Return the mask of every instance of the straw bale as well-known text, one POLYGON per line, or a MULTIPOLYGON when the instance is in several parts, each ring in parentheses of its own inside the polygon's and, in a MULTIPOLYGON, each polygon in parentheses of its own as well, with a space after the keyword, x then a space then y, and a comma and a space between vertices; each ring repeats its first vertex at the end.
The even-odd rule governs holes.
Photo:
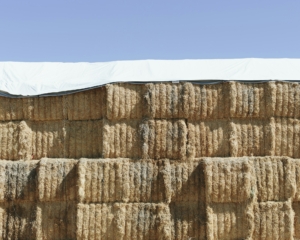
POLYGON ((36 161, 29 161, 25 162, 21 161, 10 161, 0 160, 0 202, 21 201, 32 201, 36 200, 36 195, 37 191, 36 184, 36 170, 38 162, 36 161))
POLYGON ((300 84, 295 84, 294 87, 294 116, 295 118, 299 118, 300 116, 300 84))
POLYGON ((208 240, 217 239, 251 239, 253 228, 253 204, 249 203, 215 203, 207 205, 207 232, 206 232, 208 240))
POLYGON ((23 98, 23 107, 24 117, 23 119, 29 120, 40 121, 55 120, 59 120, 66 119, 66 115, 65 106, 64 96, 51 96, 47 97, 33 97, 23 98))
POLYGON ((95 160, 87 159, 81 159, 78 164, 78 200, 85 203, 106 203, 118 201, 119 202, 169 202, 173 201, 180 202, 204 201, 205 197, 204 181, 202 160, 198 159, 186 162, 163 160, 140 160, 118 159, 99 159, 95 160))
POLYGON ((183 159, 186 155, 187 128, 186 124, 184 120, 145 120, 140 126, 140 132, 142 140, 142 158, 147 159, 159 159, 163 158, 176 159, 183 159))
POLYGON ((295 115, 295 104, 297 105, 300 103, 296 103, 295 95, 295 91, 299 90, 298 87, 299 84, 295 83, 281 82, 276 82, 276 96, 275 109, 274 116, 283 117, 294 117, 295 115))
POLYGON ((127 240, 148 239, 155 239, 160 240, 171 239, 171 219, 169 207, 165 204, 159 203, 160 204, 146 203, 114 203, 108 204, 105 203, 101 204, 77 204, 77 239, 101 239, 105 240, 114 239, 127 240))
POLYGON ((14 98, 0 97, 0 121, 21 120, 35 120, 39 121, 50 120, 60 120, 65 118, 64 111, 64 105, 63 96, 51 96, 47 97, 34 97, 14 98))
POLYGON ((300 105, 299 98, 300 100, 299 84, 295 83, 281 82, 253 83, 230 82, 230 117, 239 117, 243 118, 248 117, 260 118, 271 117, 295 117, 299 118, 299 112, 298 108, 300 105))
POLYGON ((276 107, 276 85, 274 81, 270 81, 270 82, 265 83, 265 104, 266 116, 274 116, 276 107))
POLYGON ((32 159, 40 159, 44 157, 57 158, 65 156, 65 147, 64 149, 66 127, 64 121, 39 121, 35 122, 26 122, 29 128, 27 133, 29 142, 27 151, 31 153, 32 159), (31 129, 31 134, 29 133, 31 129))
POLYGON ((33 97, 19 98, 12 98, 0 97, 0 120, 33 120, 37 121, 56 120, 68 119, 71 120, 81 120, 100 119, 106 114, 106 91, 105 87, 100 87, 98 88, 64 96, 33 97))
POLYGON ((300 239, 300 202, 293 202, 292 205, 294 213, 294 239, 300 239))
POLYGON ((38 170, 38 193, 39 201, 69 201, 76 200, 76 181, 77 183, 76 167, 77 161, 70 159, 47 159, 43 158, 39 163, 38 170))
POLYGON ((287 201, 288 202, 262 202, 255 205, 254 210, 254 216, 255 228, 253 234, 253 239, 263 239, 267 240, 280 239, 293 239, 294 228, 293 224, 294 220, 294 213, 292 209, 291 202, 287 201))
POLYGON ((151 84, 146 84, 145 97, 147 105, 145 116, 151 118, 186 118, 192 120, 219 118, 227 117, 228 111, 224 111, 229 108, 229 101, 225 94, 228 88, 226 83, 210 85, 200 85, 189 83, 180 83, 176 84, 168 83, 151 84))
POLYGON ((56 157, 58 155, 62 156, 63 149, 62 145, 63 131, 63 126, 62 122, 53 121, 49 122, 37 122, 25 121, 17 122, 1 122, 0 125, 0 159, 15 160, 22 159, 26 160, 33 159, 38 159, 43 156, 56 157))
MULTIPOLYGON (((66 126, 64 153, 62 154, 66 157, 71 158, 78 158, 85 157, 94 158, 102 156, 103 134, 103 120, 91 120, 89 121, 69 121, 66 126)), ((61 156, 48 156, 51 157, 63 157, 61 156)))
POLYGON ((237 203, 253 199, 254 190, 253 165, 251 161, 246 158, 241 158, 239 159, 230 159, 226 160, 222 159, 204 159, 204 168, 206 191, 206 200, 209 204, 211 202, 218 203, 222 203, 235 202, 237 203))
POLYGON ((205 185, 203 159, 194 159, 187 161, 170 161, 170 166, 171 194, 172 198, 171 202, 181 203, 182 202, 188 204, 195 202, 205 202, 205 185))
POLYGON ((14 160, 18 160, 20 158, 19 153, 20 148, 18 142, 18 133, 19 129, 18 128, 18 123, 20 122, 0 122, 0 159, 14 160))
POLYGON ((205 204, 200 202, 191 202, 187 203, 179 202, 175 202, 170 204, 170 208, 172 223, 171 221, 172 229, 171 227, 172 239, 206 239, 206 221, 205 204))
POLYGON ((107 100, 107 109, 106 114, 107 118, 111 120, 128 119, 141 119, 143 116, 143 111, 144 106, 142 97, 144 91, 145 85, 141 84, 115 83, 117 84, 108 84, 105 86, 107 93, 106 102, 107 100))
POLYGON ((157 161, 149 160, 110 159, 99 159, 95 160, 87 159, 81 159, 78 164, 78 198, 80 202, 89 203, 129 202, 169 202, 172 194, 171 183, 171 166, 169 160, 161 160, 157 161))
POLYGON ((228 121, 224 120, 209 120, 205 121, 188 121, 188 134, 187 138, 188 138, 187 154, 189 158, 196 157, 213 157, 230 156, 230 147, 228 139, 229 139, 229 126, 228 121))
POLYGON ((230 154, 232 157, 251 156, 257 156, 270 155, 272 148, 272 142, 274 138, 274 133, 272 130, 272 126, 270 120, 240 119, 235 119, 230 121, 229 125, 230 127, 230 136, 229 140, 230 148, 230 154))
POLYGON ((172 118, 173 115, 176 118, 180 117, 179 112, 180 105, 179 101, 180 95, 180 91, 182 86, 181 84, 159 83, 155 84, 151 83, 145 85, 145 89, 143 98, 145 99, 145 103, 146 107, 144 113, 145 117, 152 118, 172 118))
POLYGON ((293 179, 295 182, 295 189, 296 187, 295 192, 294 201, 300 201, 300 163, 299 159, 293 159, 292 162, 295 168, 295 178, 293 179))
POLYGON ((32 157, 30 149, 31 147, 31 130, 30 128, 25 121, 21 121, 18 126, 17 132, 19 133, 18 139, 19 149, 18 154, 20 159, 30 160, 32 157))
POLYGON ((19 120, 32 120, 37 121, 60 120, 66 119, 73 120, 90 120, 101 119, 106 113, 106 91, 105 87, 100 87, 98 88, 64 96, 31 97, 17 98, 0 97, 0 121, 19 120))
POLYGON ((255 174, 257 187, 257 201, 284 201, 294 197, 296 189, 295 165, 292 159, 281 157, 262 157, 258 158, 254 158, 253 161, 255 170, 255 174))
POLYGON ((288 118, 275 118, 274 121, 275 136, 274 141, 274 155, 279 156, 287 156, 296 158, 300 157, 300 153, 299 149, 300 145, 300 122, 298 119, 288 118))
POLYGON ((67 119, 72 120, 95 120, 103 118, 106 114, 106 87, 100 87, 93 89, 84 91, 64 96, 65 103, 67 115, 67 119))
POLYGON ((148 161, 142 160, 144 161, 138 161, 132 162, 129 166, 128 180, 129 184, 129 188, 128 201, 131 202, 170 202, 172 197, 171 180, 171 168, 169 160, 157 160, 159 161, 147 160, 148 161))
POLYGON ((72 203, 64 202, 51 202, 47 203, 37 203, 37 209, 36 220, 37 230, 36 239, 76 239, 76 204, 72 203))
POLYGON ((23 99, 21 98, 14 98, 0 97, 0 121, 23 120, 21 119, 24 119, 23 108, 23 99))
POLYGON ((245 118, 249 117, 258 118, 264 117, 265 113, 265 97, 264 99, 265 91, 263 83, 255 84, 235 82, 230 82, 230 116, 232 117, 245 118))
MULTIPOLYGON (((139 131, 138 133, 139 125, 139 121, 135 120, 128 120, 110 121, 105 119, 103 122, 103 158, 119 158, 117 157, 125 158, 129 157, 132 158, 137 158, 141 157, 141 140, 139 137, 139 131)), ((102 144, 102 139, 98 141, 102 144)))
POLYGON ((298 83, 282 82, 267 82, 269 83, 264 83, 265 89, 266 112, 266 116, 287 117, 294 117, 299 118, 300 95, 299 91, 300 87, 298 83))
POLYGON ((36 224, 36 203, 0 203, 0 239, 36 239, 36 234, 38 228, 36 224))
POLYGON ((0 159, 16 160, 21 159, 27 160, 30 159, 40 159, 44 157, 57 158, 69 157, 70 158, 93 157, 102 157, 102 147, 103 143, 102 138, 103 120, 92 120, 88 121, 32 121, 10 122, 0 122, 0 159))

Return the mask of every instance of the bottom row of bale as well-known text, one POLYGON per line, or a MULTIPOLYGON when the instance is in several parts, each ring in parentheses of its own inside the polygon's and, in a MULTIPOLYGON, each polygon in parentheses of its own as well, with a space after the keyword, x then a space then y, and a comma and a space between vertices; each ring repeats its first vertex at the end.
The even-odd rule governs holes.
POLYGON ((193 159, 188 161, 160 160, 102 159, 43 159, 39 161, 0 161, 0 239, 137 239, 183 239, 287 239, 300 238, 300 159, 293 159, 285 157, 243 157, 241 158, 213 158, 193 159))
POLYGON ((190 239, 291 239, 299 236, 300 203, 287 202, 267 202, 252 204, 235 203, 219 204, 212 204, 206 207, 203 203, 194 203, 190 204, 176 203, 167 204, 163 203, 142 203, 78 204, 62 202, 40 203, 1 204, 0 213, 0 224, 1 239, 190 239))

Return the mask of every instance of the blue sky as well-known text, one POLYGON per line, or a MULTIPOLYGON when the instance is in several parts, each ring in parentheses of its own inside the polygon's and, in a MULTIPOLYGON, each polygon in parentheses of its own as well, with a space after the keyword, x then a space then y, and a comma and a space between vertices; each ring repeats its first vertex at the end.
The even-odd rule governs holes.
POLYGON ((141 59, 185 59, 258 57, 269 58, 300 58, 300 0, 295 0, 217 0, 203 1, 153 0, 149 1, 137 0, 108 0, 104 1, 86 0, 0 0, 0 61, 33 61, 88 62, 141 59))

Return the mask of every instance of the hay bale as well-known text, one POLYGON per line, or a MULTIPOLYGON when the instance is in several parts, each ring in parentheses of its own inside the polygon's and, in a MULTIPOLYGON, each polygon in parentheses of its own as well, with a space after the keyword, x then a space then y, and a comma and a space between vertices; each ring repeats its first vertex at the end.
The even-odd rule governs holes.
POLYGON ((270 82, 265 83, 265 96, 266 112, 266 116, 270 116, 268 117, 274 116, 276 107, 276 85, 274 81, 270 81, 270 82))
POLYGON ((299 118, 300 116, 300 85, 296 83, 294 86, 294 116, 295 118, 299 118))
POLYGON ((11 160, 25 159, 23 160, 36 159, 40 159, 44 157, 57 158, 69 157, 69 158, 92 157, 102 157, 102 147, 103 143, 102 138, 102 131, 103 127, 102 120, 93 120, 89 121, 32 121, 10 122, 0 122, 0 139, 1 143, 0 148, 0 158, 11 160))
POLYGON ((186 154, 187 130, 186 124, 184 120, 145 120, 140 126, 140 132, 142 140, 142 151, 143 149, 142 158, 145 159, 160 159, 164 158, 175 159, 181 159, 185 158, 186 154))
POLYGON ((300 202, 294 202, 293 201, 292 206, 294 213, 294 220, 293 218, 294 224, 294 239, 299 239, 300 237, 300 202))
POLYGON ((271 123, 267 120, 236 119, 230 121, 230 136, 229 140, 230 148, 230 156, 234 157, 251 156, 257 156, 270 155, 271 149, 271 144, 274 138, 271 123))
POLYGON ((295 100, 295 96, 294 92, 297 87, 298 84, 293 83, 281 82, 276 82, 276 95, 275 112, 275 116, 282 117, 293 117, 295 116, 294 107, 295 100))
POLYGON ((144 106, 142 97, 144 90, 144 85, 140 84, 116 83, 118 84, 107 84, 105 87, 107 92, 107 96, 106 100, 107 104, 107 110, 106 114, 107 118, 111 120, 130 119, 141 119, 143 116, 143 110, 144 106))
POLYGON ((105 87, 100 87, 98 88, 64 96, 33 97, 19 98, 12 98, 0 97, 1 106, 0 109, 0 121, 21 120, 48 121, 53 120, 61 120, 65 119, 74 120, 94 120, 103 118, 106 114, 106 91, 105 87))
POLYGON ((36 170, 38 162, 36 161, 22 162, 24 161, 14 161, 16 162, 1 160, 0 163, 0 202, 23 201, 35 201, 37 196, 36 180, 36 170))
POLYGON ((70 159, 47 159, 43 158, 39 163, 38 168, 38 199, 43 202, 45 201, 49 202, 54 201, 71 201, 76 200, 76 180, 77 182, 76 167, 77 161, 70 159))
POLYGON ((0 143, 1 141, 0 148, 0 159, 14 160, 18 160, 20 158, 19 154, 19 150, 18 133, 18 123, 20 122, 0 122, 0 143))
POLYGON ((300 201, 300 163, 299 159, 295 159, 293 160, 289 160, 292 161, 291 165, 294 165, 295 174, 294 178, 291 179, 294 181, 295 185, 295 193, 293 201, 300 201))
POLYGON ((0 225, 1 239, 36 239, 37 237, 38 226, 36 224, 36 203, 0 203, 0 225))
POLYGON ((299 107, 300 101, 299 88, 299 84, 295 83, 287 82, 267 82, 269 83, 264 83, 266 96, 266 110, 267 116, 272 117, 270 116, 279 117, 294 117, 299 118, 299 107))
POLYGON ((48 97, 39 97, 23 98, 23 107, 24 117, 22 120, 47 121, 54 120, 60 120, 65 119, 67 118, 65 108, 66 108, 65 103, 64 96, 50 96, 48 97))
POLYGON ((185 202, 175 202, 170 204, 170 210, 172 222, 172 227, 171 229, 172 235, 171 239, 206 239, 206 219, 205 206, 203 203, 195 202, 189 202, 188 204, 185 202))
POLYGON ((228 111, 223 111, 228 109, 229 102, 225 96, 225 92, 227 91, 227 84, 200 85, 189 83, 181 83, 177 84, 167 83, 158 83, 156 84, 146 84, 146 88, 144 97, 146 100, 147 106, 145 116, 151 118, 184 118, 194 120, 220 118, 227 117, 228 111))
POLYGON ((229 141, 228 142, 229 136, 229 123, 225 120, 208 120, 206 121, 188 121, 188 145, 187 149, 188 149, 187 155, 191 158, 196 157, 213 157, 230 156, 229 141))
POLYGON ((253 239, 264 239, 268 240, 277 239, 293 239, 294 227, 293 223, 294 221, 294 215, 292 207, 291 202, 287 201, 288 202, 262 202, 255 205, 254 210, 254 216, 255 228, 253 234, 253 239))
POLYGON ((149 160, 143 160, 115 159, 99 159, 95 160, 87 159, 81 159, 78 164, 78 198, 80 202, 89 203, 131 202, 166 202, 170 201, 172 192, 170 180, 171 177, 169 160, 161 160, 157 161, 149 160))
POLYGON ((230 82, 230 88, 229 92, 230 100, 230 116, 234 118, 245 118, 249 117, 260 118, 264 118, 265 112, 265 99, 264 97, 265 93, 264 84, 243 83, 237 82, 230 82))
POLYGON ((23 99, 21 98, 16 98, 0 97, 0 121, 5 121, 20 120, 24 119, 23 109, 24 107, 23 99))
MULTIPOLYGON (((47 203, 37 203, 36 224, 37 231, 35 240, 36 239, 76 239, 76 204, 68 202, 51 202, 47 203)), ((32 237, 28 237, 30 238, 25 239, 32 239, 32 237)))
POLYGON ((141 141, 139 137, 138 130, 139 121, 135 120, 127 121, 129 120, 111 121, 105 119, 103 122, 103 140, 101 139, 100 143, 103 144, 103 158, 115 158, 119 157, 124 158, 141 158, 141 141))
POLYGON ((106 87, 100 87, 98 88, 89 90, 64 96, 64 104, 66 109, 67 119, 70 120, 95 120, 103 118, 106 114, 106 87))
POLYGON ((204 168, 206 196, 206 201, 209 203, 226 203, 230 202, 232 203, 236 202, 237 203, 247 201, 254 197, 254 190, 253 163, 246 158, 241 159, 230 159, 226 161, 223 159, 204 159, 204 168))
POLYGON ((18 139, 19 149, 18 153, 19 157, 19 159, 29 160, 32 159, 31 148, 32 142, 31 144, 32 138, 31 130, 30 128, 25 121, 21 121, 18 126, 18 128, 17 130, 19 134, 18 139))
POLYGON ((261 202, 270 201, 285 201, 294 197, 296 189, 295 172, 295 164, 291 159, 280 157, 263 157, 259 158, 254 158, 253 161, 254 165, 256 182, 257 186, 257 200, 261 202))
POLYGON ((25 122, 28 124, 29 130, 27 131, 28 137, 32 141, 28 145, 28 150, 31 154, 32 159, 40 159, 44 157, 50 157, 55 158, 64 157, 65 153, 64 144, 65 146, 65 131, 66 127, 63 121, 43 121, 39 122, 25 122))
POLYGON ((118 239, 122 240, 129 239, 127 240, 146 239, 155 239, 160 240, 171 239, 171 223, 170 212, 168 206, 161 203, 157 204, 149 203, 112 203, 108 204, 105 203, 101 204, 77 204, 77 239, 118 239))
POLYGON ((34 97, 14 98, 0 97, 0 101, 1 105, 0 110, 0 121, 23 120, 33 120, 37 121, 54 120, 59 120, 67 118, 64 114, 64 103, 63 96, 50 96, 48 97, 34 97))
MULTIPOLYGON (((214 239, 251 239, 252 234, 253 230, 253 204, 249 203, 212 203, 207 206, 207 239, 211 240, 214 239)), ((259 237, 254 239, 260 239, 259 237)))
POLYGON ((275 118, 274 124, 275 132, 275 140, 274 138, 275 146, 275 150, 274 151, 276 156, 284 156, 295 157, 295 158, 300 156, 299 149, 300 145, 299 137, 300 139, 300 122, 298 119, 286 118, 275 118))
POLYGON ((104 139, 103 132, 103 120, 91 120, 89 121, 71 121, 67 122, 64 128, 65 133, 64 134, 65 140, 64 141, 62 154, 59 156, 52 156, 52 150, 48 156, 53 158, 57 157, 59 158, 63 157, 74 158, 89 157, 91 158, 102 157, 102 149, 104 139))
POLYGON ((203 159, 194 159, 187 161, 170 161, 170 173, 171 203, 184 203, 188 204, 196 202, 205 202, 205 187, 204 170, 203 159))

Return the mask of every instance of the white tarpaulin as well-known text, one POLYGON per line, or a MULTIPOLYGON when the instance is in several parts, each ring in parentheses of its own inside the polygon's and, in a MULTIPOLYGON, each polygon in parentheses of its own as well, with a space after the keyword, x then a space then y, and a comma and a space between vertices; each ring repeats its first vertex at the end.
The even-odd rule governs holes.
POLYGON ((105 62, 91 63, 68 63, 46 62, 35 63, 27 62, 0 62, 0 90, 2 94, 30 96, 52 93, 58 94, 64 92, 90 88, 114 82, 149 82, 172 81, 198 81, 221 80, 247 80, 252 81, 273 80, 300 81, 300 59, 214 59, 210 60, 146 60, 105 62))

